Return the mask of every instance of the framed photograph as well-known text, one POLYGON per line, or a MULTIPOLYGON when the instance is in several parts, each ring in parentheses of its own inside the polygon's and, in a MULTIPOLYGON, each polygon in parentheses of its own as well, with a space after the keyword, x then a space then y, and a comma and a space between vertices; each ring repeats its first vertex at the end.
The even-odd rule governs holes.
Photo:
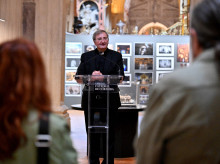
POLYGON ((135 55, 153 55, 153 43, 135 43, 135 55))
POLYGON ((84 45, 84 52, 88 52, 94 50, 95 50, 96 46, 94 45, 84 45))
POLYGON ((123 57, 123 65, 124 71, 125 73, 129 73, 130 71, 130 57, 123 57))
POLYGON ((122 83, 119 84, 119 87, 131 87, 131 74, 125 74, 124 81, 123 79, 122 83))
POLYGON ((159 70, 173 70, 174 68, 174 58, 172 57, 157 57, 156 60, 156 69, 159 70))
POLYGON ((149 98, 149 95, 139 95, 139 104, 146 105, 147 102, 149 98))
POLYGON ((81 55, 82 53, 82 43, 80 42, 66 42, 65 49, 66 56, 67 55, 81 55))
POLYGON ((65 59, 65 68, 68 69, 77 69, 80 63, 80 56, 66 56, 65 59))
POLYGON ((168 74, 174 71, 157 71, 156 74, 156 83, 157 83, 168 74))
POLYGON ((189 63, 189 44, 178 44, 177 47, 177 62, 188 63, 189 63))
POLYGON ((174 56, 174 43, 156 43, 156 52, 157 56, 174 56))
POLYGON ((135 80, 140 82, 140 84, 145 85, 152 84, 153 74, 154 73, 135 73, 135 80))
POLYGON ((135 70, 153 70, 153 58, 135 58, 135 70))
POLYGON ((77 70, 65 70, 65 82, 68 83, 77 83, 74 77, 75 77, 76 71, 77 70))
POLYGON ((81 85, 77 84, 65 84, 65 96, 67 96, 80 97, 81 95, 81 85))
POLYGON ((116 43, 115 46, 116 44, 115 49, 116 51, 120 53, 124 56, 131 56, 131 51, 132 53, 131 48, 131 43, 116 43))
POLYGON ((140 85, 139 88, 139 95, 145 95, 149 94, 149 91, 150 85, 140 85))

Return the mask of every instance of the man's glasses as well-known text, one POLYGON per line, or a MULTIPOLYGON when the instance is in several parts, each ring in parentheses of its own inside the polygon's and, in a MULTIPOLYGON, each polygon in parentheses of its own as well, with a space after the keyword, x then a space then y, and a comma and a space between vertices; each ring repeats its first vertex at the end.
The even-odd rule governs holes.
POLYGON ((108 39, 108 37, 105 37, 101 38, 97 38, 94 40, 101 41, 102 40, 107 41, 108 39))

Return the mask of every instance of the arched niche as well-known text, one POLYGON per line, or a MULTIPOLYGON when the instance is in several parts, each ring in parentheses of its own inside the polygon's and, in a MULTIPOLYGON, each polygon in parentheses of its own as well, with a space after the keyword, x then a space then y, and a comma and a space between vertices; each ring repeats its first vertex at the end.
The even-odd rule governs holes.
MULTIPOLYGON (((78 19, 80 17, 80 13, 83 8, 84 8, 88 5, 90 5, 91 8, 90 8, 94 15, 94 12, 94 11, 98 12, 95 14, 95 19, 97 20, 98 24, 99 25, 97 25, 99 29, 104 29, 104 25, 105 9, 105 1, 101 0, 103 1, 97 0, 77 0, 77 15, 78 19)), ((93 15, 89 15, 91 16, 89 17, 93 16, 93 15)))
POLYGON ((142 27, 138 33, 141 35, 150 35, 150 34, 154 35, 158 35, 167 30, 168 28, 164 25, 158 22, 154 23, 155 22, 150 22, 152 23, 149 23, 142 27))

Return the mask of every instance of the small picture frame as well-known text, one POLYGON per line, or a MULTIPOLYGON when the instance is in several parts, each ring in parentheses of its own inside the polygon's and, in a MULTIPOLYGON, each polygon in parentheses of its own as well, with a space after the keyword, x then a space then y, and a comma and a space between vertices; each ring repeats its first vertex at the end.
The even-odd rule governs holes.
POLYGON ((77 84, 65 84, 65 96, 70 97, 68 96, 76 97, 80 97, 81 95, 81 85, 77 84))
POLYGON ((149 99, 149 95, 139 95, 139 104, 146 105, 146 104, 149 99))
POLYGON ((123 55, 122 60, 123 58, 123 63, 124 73, 129 73, 130 71, 130 57, 124 57, 123 55))
POLYGON ((174 72, 172 71, 157 71, 156 74, 156 83, 157 83, 162 79, 168 74, 174 72))
POLYGON ((150 73, 135 73, 135 80, 140 82, 141 85, 146 85, 153 84, 153 79, 152 81, 153 77, 153 73, 149 72, 150 73))
POLYGON ((80 56, 66 56, 65 59, 65 69, 77 69, 80 63, 80 56))
POLYGON ((82 53, 82 43, 80 42, 66 42, 65 49, 65 54, 68 55, 81 55, 82 53))
POLYGON ((77 70, 65 70, 65 82, 68 83, 77 83, 75 79, 76 71, 77 70))
POLYGON ((154 61, 153 63, 153 58, 135 58, 135 70, 153 70, 153 65, 154 61))
POLYGON ((125 76, 122 82, 122 83, 119 84, 119 87, 131 87, 131 74, 125 74, 125 76))
POLYGON ((177 62, 185 63, 189 63, 189 44, 178 44, 177 47, 177 62))
POLYGON ((147 43, 135 43, 135 55, 153 55, 153 43, 149 43, 145 42, 147 43))
POLYGON ((116 44, 115 49, 116 51, 122 54, 122 56, 131 56, 131 51, 132 53, 131 47, 131 43, 116 43, 115 46, 116 44))
POLYGON ((174 56, 174 43, 156 43, 156 55, 159 56, 174 56))
POLYGON ((84 52, 88 52, 96 49, 96 46, 94 45, 84 45, 84 52))
POLYGON ((156 70, 173 70, 174 68, 174 57, 157 57, 156 60, 156 70))

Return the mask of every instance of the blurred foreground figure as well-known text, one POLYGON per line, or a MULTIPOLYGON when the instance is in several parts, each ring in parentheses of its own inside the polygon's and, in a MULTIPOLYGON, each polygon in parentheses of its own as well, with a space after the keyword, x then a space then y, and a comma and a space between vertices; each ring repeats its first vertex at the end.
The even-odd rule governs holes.
POLYGON ((167 76, 155 86, 151 94, 147 109, 141 124, 140 134, 135 142, 137 161, 138 164, 204 164, 216 164, 220 163, 220 0, 204 0, 195 7, 191 16, 191 44, 193 56, 195 60, 193 64, 188 68, 177 71, 167 76))
POLYGON ((58 116, 51 113, 51 100, 46 87, 46 80, 45 69, 41 55, 38 49, 34 43, 21 39, 17 39, 0 44, 0 164, 35 164, 39 163, 38 156, 38 150, 43 147, 36 147, 35 145, 40 142, 36 137, 38 135, 39 125, 39 119, 44 120, 48 122, 49 126, 49 134, 52 139, 44 140, 44 142, 48 143, 48 163, 53 164, 77 164, 77 155, 75 150, 72 145, 69 128, 66 121, 58 116), (49 117, 44 117, 46 112, 49 117))

